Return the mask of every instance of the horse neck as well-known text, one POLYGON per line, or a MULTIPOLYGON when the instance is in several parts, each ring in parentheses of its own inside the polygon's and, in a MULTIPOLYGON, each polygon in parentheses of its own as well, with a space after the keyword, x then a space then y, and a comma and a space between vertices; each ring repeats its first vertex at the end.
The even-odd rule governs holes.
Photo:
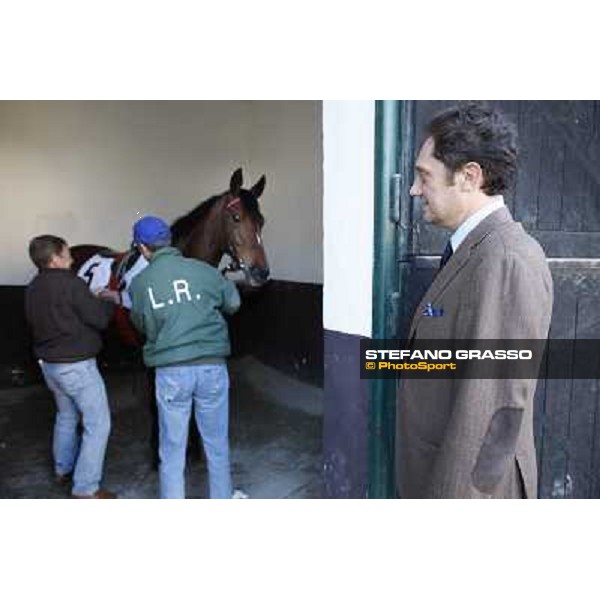
POLYGON ((224 253, 228 250, 226 237, 223 230, 222 209, 223 200, 219 199, 214 205, 203 220, 197 224, 187 241, 186 245, 182 252, 187 256, 196 258, 217 267, 224 253))

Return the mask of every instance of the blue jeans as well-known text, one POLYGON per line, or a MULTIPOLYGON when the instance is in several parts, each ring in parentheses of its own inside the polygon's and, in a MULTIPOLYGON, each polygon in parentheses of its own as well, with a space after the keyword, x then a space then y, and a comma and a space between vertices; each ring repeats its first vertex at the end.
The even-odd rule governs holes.
POLYGON ((73 472, 73 484, 72 493, 78 495, 92 495, 99 489, 108 438, 110 431, 110 412, 104 382, 97 368, 96 359, 91 359, 72 363, 50 363, 39 361, 46 383, 54 395, 57 408, 54 430, 53 447, 56 475, 64 475, 73 472), (78 432, 78 424, 81 419, 83 427, 81 439, 78 432))
POLYGON ((156 368, 156 393, 159 419, 160 493, 161 498, 185 498, 185 483, 184 476, 187 442, 192 406, 201 437, 208 464, 210 498, 232 498, 232 488, 229 457, 228 430, 228 403, 229 379, 226 364, 206 364, 163 367, 156 368))

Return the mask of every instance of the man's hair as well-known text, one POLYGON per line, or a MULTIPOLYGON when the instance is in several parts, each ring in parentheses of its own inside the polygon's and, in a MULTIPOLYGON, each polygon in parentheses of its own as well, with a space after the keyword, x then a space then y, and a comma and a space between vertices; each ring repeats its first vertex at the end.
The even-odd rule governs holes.
POLYGON ((482 102, 461 103, 438 114, 432 119, 427 128, 428 135, 432 137, 434 142, 434 156, 443 163, 452 174, 469 162, 477 162, 482 169, 484 180, 482 191, 488 195, 501 194, 511 190, 515 184, 517 171, 517 153, 516 128, 497 110, 482 102))
POLYGON ((171 245, 171 239, 167 239, 169 240, 161 240, 151 244, 144 244, 148 249, 149 251, 153 253, 162 248, 167 247, 171 245))
POLYGON ((29 256, 38 269, 42 269, 47 267, 54 254, 60 254, 67 244, 65 240, 59 237, 52 235, 42 235, 33 238, 29 244, 29 256))

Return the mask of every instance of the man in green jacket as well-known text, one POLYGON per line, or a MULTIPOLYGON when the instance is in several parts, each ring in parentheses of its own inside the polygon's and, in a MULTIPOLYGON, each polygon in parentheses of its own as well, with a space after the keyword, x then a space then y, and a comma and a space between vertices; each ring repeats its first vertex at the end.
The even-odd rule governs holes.
POLYGON ((143 351, 145 365, 156 368, 156 396, 159 418, 160 498, 185 498, 184 470, 187 439, 192 408, 201 436, 208 463, 210 498, 232 498, 228 436, 228 400, 229 382, 226 359, 230 352, 228 328, 222 313, 233 314, 240 307, 240 296, 234 284, 223 277, 217 269, 196 259, 184 258, 178 249, 171 246, 171 230, 163 220, 153 216, 145 216, 134 224, 133 240, 150 265, 133 279, 130 289, 132 302, 131 317, 133 324, 147 337, 143 351))

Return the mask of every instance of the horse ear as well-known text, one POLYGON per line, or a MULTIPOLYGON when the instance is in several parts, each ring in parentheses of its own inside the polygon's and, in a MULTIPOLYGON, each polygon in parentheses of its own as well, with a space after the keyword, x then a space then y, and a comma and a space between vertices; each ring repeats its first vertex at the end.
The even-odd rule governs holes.
POLYGON ((257 182, 251 189, 250 191, 255 198, 258 199, 262 194, 264 190, 266 183, 266 178, 264 174, 262 176, 257 182))
POLYGON ((243 183, 243 179, 242 168, 238 168, 232 175, 230 181, 230 186, 229 190, 232 195, 237 197, 241 188, 243 183))

